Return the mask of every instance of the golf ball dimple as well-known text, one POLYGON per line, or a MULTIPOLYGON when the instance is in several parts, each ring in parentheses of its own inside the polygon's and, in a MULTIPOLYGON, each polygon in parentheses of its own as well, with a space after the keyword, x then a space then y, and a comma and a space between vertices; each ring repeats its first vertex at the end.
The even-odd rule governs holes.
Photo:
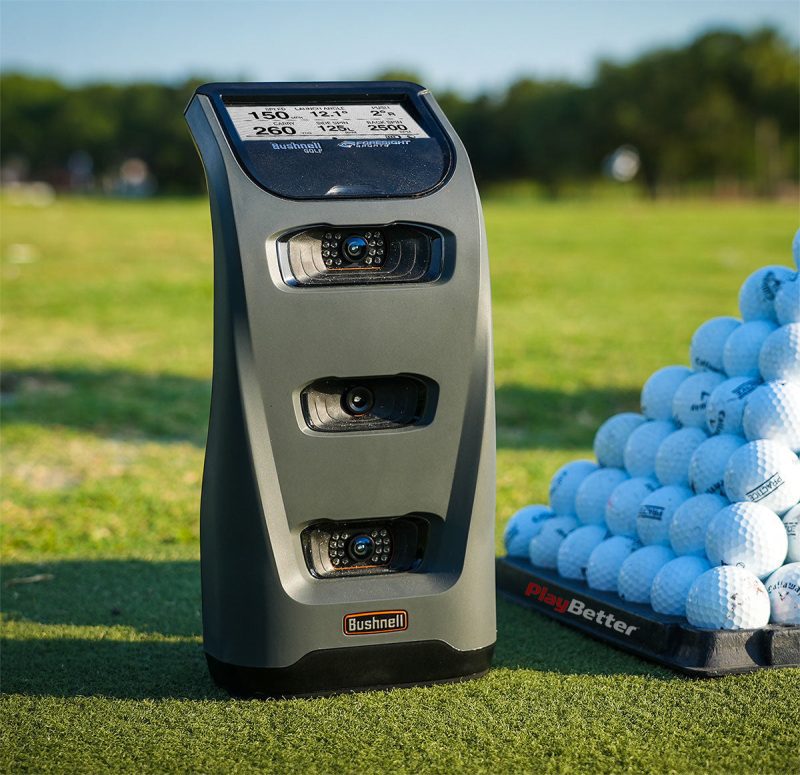
POLYGON ((759 368, 763 379, 767 381, 774 380, 795 380, 800 382, 800 323, 791 323, 782 326, 770 334, 763 343, 759 356, 759 368))
POLYGON ((622 413, 611 417, 602 424, 595 435, 594 444, 595 455, 601 466, 620 468, 624 467, 624 451, 626 442, 633 431, 646 421, 642 414, 632 413, 622 413))
POLYGON ((537 535, 545 521, 555 516, 547 506, 541 505, 527 505, 513 514, 506 526, 503 534, 504 544, 508 555, 514 557, 528 557, 528 550, 531 539, 537 535))
POLYGON ((723 352, 723 360, 726 373, 731 377, 736 376, 742 376, 752 378, 760 378, 759 359, 761 349, 765 341, 777 328, 777 324, 768 320, 752 320, 741 325, 731 333, 726 341, 723 352))
POLYGON ((707 402, 706 413, 707 428, 712 435, 727 433, 735 435, 743 435, 742 420, 745 407, 748 396, 762 384, 761 379, 738 376, 728 379, 715 388, 707 402))
POLYGON ((624 451, 624 467, 632 477, 652 477, 655 473, 655 459, 658 448, 663 440, 678 429, 674 423, 669 421, 657 421, 649 420, 635 429, 628 439, 624 451))
POLYGON ((709 438, 698 446, 692 456, 689 467, 689 484, 696 493, 717 493, 725 496, 724 476, 728 460, 737 449, 747 443, 745 438, 741 436, 728 434, 720 434, 709 438))
POLYGON ((607 532, 605 526, 595 525, 589 525, 577 528, 568 535, 560 545, 557 556, 557 569, 559 574, 566 578, 585 580, 589 558, 594 549, 606 538, 607 532))
POLYGON ((776 295, 775 302, 775 308, 777 320, 780 325, 785 325, 800 322, 800 271, 790 279, 782 283, 776 295))
POLYGON ((777 265, 771 265, 757 270, 748 277, 741 287, 739 295, 739 305, 743 321, 764 320, 776 321, 774 303, 776 294, 782 282, 791 279, 793 272, 788 267, 777 265))
POLYGON ((787 512, 782 519, 787 535, 788 544, 787 557, 787 562, 800 562, 800 503, 787 512))
POLYGON ((581 484, 576 495, 576 514, 582 524, 604 524, 606 504, 613 490, 622 482, 629 478, 624 470, 617 468, 601 468, 588 476, 581 484))
POLYGON ((558 516, 544 522, 538 535, 531 540, 529 547, 529 558, 532 564, 536 566, 552 569, 557 568, 557 559, 559 547, 568 534, 580 525, 574 516, 558 516))
POLYGON ((782 443, 796 453, 800 453, 800 382, 773 381, 765 383, 754 392, 747 401, 743 418, 743 426, 745 434, 749 440, 768 439, 782 443))
POLYGON ((705 545, 708 558, 713 565, 734 565, 744 568, 759 578, 765 578, 783 563, 786 557, 788 545, 786 531, 779 517, 773 512, 760 504, 740 502, 724 507, 711 520, 707 528, 705 545))
POLYGON ((605 515, 607 527, 612 534, 626 536, 636 536, 636 522, 639 506, 643 499, 661 486, 654 477, 635 477, 622 482, 613 490, 607 501, 605 515))
POLYGON ((676 510, 681 504, 693 496, 692 491, 686 487, 676 486, 665 486, 655 491, 644 498, 640 504, 637 516, 637 535, 644 546, 659 544, 669 546, 669 529, 676 510))
POLYGON ((673 418, 675 422, 685 427, 696 427, 705 429, 707 404, 709 398, 712 393, 725 379, 724 375, 714 372, 706 371, 696 373, 684 380, 677 389, 673 399, 673 418))
POLYGON ((660 569, 667 563, 676 557, 670 548, 662 545, 651 545, 637 550, 624 560, 620 568, 617 581, 617 590, 620 597, 624 600, 637 603, 649 603, 653 580, 660 569))
POLYGON ((691 370, 684 366, 672 365, 658 370, 651 375, 644 385, 641 395, 641 406, 642 412, 648 419, 667 421, 672 420, 672 404, 675 393, 679 385, 692 374, 691 370))
POLYGON ((771 612, 770 621, 776 624, 789 625, 800 625, 800 562, 793 562, 782 566, 769 576, 765 583, 770 602, 771 612))
POLYGON ((705 556, 705 538, 708 525, 715 515, 729 503, 727 499, 719 495, 711 494, 700 494, 688 499, 678 506, 669 527, 670 546, 677 555, 692 555, 705 556))
POLYGON ((689 467, 693 453, 708 437, 705 431, 700 428, 692 427, 679 429, 666 438, 660 445, 656 454, 655 465, 655 474, 662 485, 672 485, 689 486, 689 467))
POLYGON ((701 575, 691 585, 686 603, 686 616, 690 624, 698 628, 732 630, 761 628, 768 624, 770 615, 770 605, 768 593, 764 585, 756 576, 740 567, 733 566, 713 567, 701 575))
POLYGON ((594 589, 604 591, 617 591, 617 582, 620 568, 623 562, 635 551, 641 548, 641 544, 633 537, 617 535, 607 539, 598 544, 589 557, 586 572, 586 579, 589 586, 594 589))
POLYGON ((686 602, 690 588, 696 579, 703 573, 710 569, 711 565, 705 557, 689 555, 678 557, 664 565, 655 576, 651 589, 651 606, 657 613, 676 616, 685 616, 686 610, 686 602))
POLYGON ((770 440, 758 440, 750 442, 736 450, 729 459, 724 478, 726 494, 731 502, 744 501, 759 503, 781 516, 800 501, 800 460, 789 448, 778 442, 770 440))
POLYGON ((579 486, 588 475, 598 470, 599 466, 591 460, 576 460, 568 463, 559 468, 551 480, 549 491, 549 498, 551 509, 558 515, 575 515, 575 497, 579 486))
POLYGON ((695 332, 692 338, 690 350, 690 361, 693 368, 698 371, 724 372, 723 357, 724 344, 727 338, 741 323, 738 319, 731 317, 717 317, 704 322, 695 332))

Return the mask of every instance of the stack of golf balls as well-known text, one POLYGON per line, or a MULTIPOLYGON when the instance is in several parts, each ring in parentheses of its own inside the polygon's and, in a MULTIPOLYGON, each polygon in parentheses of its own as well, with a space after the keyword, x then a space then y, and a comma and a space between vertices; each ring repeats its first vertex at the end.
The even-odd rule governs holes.
POLYGON ((792 243, 796 269, 770 265, 753 273, 740 288, 739 303, 741 318, 717 317, 702 323, 691 340, 689 366, 671 365, 652 373, 641 391, 641 412, 616 414, 601 425, 594 439, 595 460, 574 460, 558 470, 551 481, 548 505, 529 505, 512 516, 503 535, 508 556, 527 558, 535 567, 555 570, 565 578, 583 581, 594 590, 616 593, 622 600, 651 606, 659 614, 683 617, 693 626, 709 629, 752 629, 771 624, 800 626, 800 304, 800 230, 792 243))

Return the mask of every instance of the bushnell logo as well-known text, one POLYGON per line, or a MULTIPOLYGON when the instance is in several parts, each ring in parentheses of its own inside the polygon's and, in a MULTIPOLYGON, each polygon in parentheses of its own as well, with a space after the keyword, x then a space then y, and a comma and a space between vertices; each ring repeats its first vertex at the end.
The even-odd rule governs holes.
POLYGON ((343 631, 345 635, 363 635, 404 631, 408 628, 408 612, 404 610, 394 610, 392 611, 362 612, 344 615, 343 623, 343 631))

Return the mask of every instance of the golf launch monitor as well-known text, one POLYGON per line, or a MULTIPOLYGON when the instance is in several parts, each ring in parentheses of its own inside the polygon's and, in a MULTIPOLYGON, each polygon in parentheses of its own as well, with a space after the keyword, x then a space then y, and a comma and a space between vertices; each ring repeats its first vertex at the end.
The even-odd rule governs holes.
POLYGON ((487 671, 495 642, 494 571, 495 445, 489 271, 481 208, 466 151, 428 90, 406 82, 356 83, 210 84, 198 88, 185 113, 205 168, 213 223, 215 296, 213 387, 201 501, 201 556, 204 646, 213 679, 232 694, 254 696, 316 695, 348 690, 457 680, 487 671))

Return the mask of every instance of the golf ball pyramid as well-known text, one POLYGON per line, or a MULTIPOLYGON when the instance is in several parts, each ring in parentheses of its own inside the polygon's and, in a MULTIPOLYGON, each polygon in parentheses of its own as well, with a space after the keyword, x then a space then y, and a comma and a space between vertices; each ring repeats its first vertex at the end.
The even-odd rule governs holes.
MULTIPOLYGON (((556 571, 566 579, 604 593, 617 593, 623 601, 650 605, 657 614, 684 618, 695 628, 749 629, 767 626, 800 626, 800 271, 775 264, 753 272, 742 284, 738 298, 741 317, 714 317, 697 326, 689 348, 690 366, 668 365, 652 373, 641 390, 641 412, 624 412, 611 417, 598 427, 592 446, 596 460, 578 460, 562 465, 550 482, 549 505, 529 505, 514 513, 502 536, 509 557, 528 558, 533 566, 556 571)), ((792 245, 795 264, 800 268, 800 230, 792 245)))

